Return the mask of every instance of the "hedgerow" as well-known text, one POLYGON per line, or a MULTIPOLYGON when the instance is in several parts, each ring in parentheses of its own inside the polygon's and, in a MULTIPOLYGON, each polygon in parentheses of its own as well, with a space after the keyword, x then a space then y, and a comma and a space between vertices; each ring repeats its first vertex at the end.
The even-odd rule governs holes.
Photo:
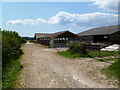
POLYGON ((22 43, 25 43, 26 41, 26 39, 25 39, 21 37, 20 37, 18 33, 14 31, 10 31, 2 30, 4 31, 0 31, 2 34, 2 88, 11 88, 15 86, 16 81, 18 77, 18 74, 22 67, 23 67, 20 61, 19 60, 20 57, 23 53, 21 49, 20 50, 22 43))
POLYGON ((17 58, 20 56, 18 55, 21 55, 23 53, 21 49, 20 50, 21 44, 26 42, 26 40, 21 37, 20 37, 18 33, 14 31, 4 31, 6 30, 2 31, 2 63, 3 67, 7 64, 8 64, 12 61, 9 61, 17 58))

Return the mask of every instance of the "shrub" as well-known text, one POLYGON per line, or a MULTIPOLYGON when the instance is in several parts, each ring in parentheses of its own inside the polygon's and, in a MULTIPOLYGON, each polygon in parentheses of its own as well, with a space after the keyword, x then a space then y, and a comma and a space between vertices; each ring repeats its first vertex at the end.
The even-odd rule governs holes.
POLYGON ((5 65, 10 63, 10 59, 11 60, 18 58, 20 54, 21 55, 22 54, 22 50, 20 48, 22 43, 27 41, 24 40, 26 39, 21 38, 18 34, 17 32, 13 31, 4 31, 6 30, 2 31, 2 62, 3 64, 1 65, 5 66, 5 65))
POLYGON ((23 43, 27 43, 27 39, 23 38, 21 38, 21 42, 23 43))
POLYGON ((87 54, 87 52, 85 44, 69 44, 68 46, 68 50, 72 53, 74 54, 77 53, 83 54, 87 54))

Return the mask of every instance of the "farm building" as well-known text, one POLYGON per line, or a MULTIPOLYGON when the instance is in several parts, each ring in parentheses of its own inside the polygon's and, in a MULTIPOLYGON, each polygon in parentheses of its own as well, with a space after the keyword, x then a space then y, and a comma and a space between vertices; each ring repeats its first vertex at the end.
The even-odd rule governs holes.
POLYGON ((69 31, 60 31, 62 32, 52 33, 35 33, 35 38, 37 41, 39 43, 43 45, 45 45, 53 47, 64 47, 69 43, 73 42, 78 41, 77 38, 78 40, 78 35, 75 34, 69 31))
POLYGON ((98 43, 96 42, 105 43, 120 43, 120 32, 119 25, 115 25, 111 26, 107 26, 107 27, 94 28, 83 32, 76 34, 79 35, 79 40, 82 42, 91 42, 98 43))

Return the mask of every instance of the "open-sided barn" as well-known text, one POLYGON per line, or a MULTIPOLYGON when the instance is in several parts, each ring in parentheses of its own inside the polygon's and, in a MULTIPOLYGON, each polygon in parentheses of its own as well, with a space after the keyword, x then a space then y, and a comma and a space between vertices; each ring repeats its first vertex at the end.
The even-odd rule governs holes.
POLYGON ((79 40, 82 42, 92 42, 97 43, 98 42, 105 43, 109 42, 107 43, 120 43, 120 31, 119 27, 120 27, 119 25, 115 25, 111 26, 97 28, 95 28, 79 33, 78 32, 79 38, 79 40))
POLYGON ((37 41, 39 43, 43 45, 45 45, 53 47, 65 47, 68 43, 77 41, 77 37, 79 36, 69 31, 60 31, 62 32, 52 33, 35 33, 35 38, 37 41))

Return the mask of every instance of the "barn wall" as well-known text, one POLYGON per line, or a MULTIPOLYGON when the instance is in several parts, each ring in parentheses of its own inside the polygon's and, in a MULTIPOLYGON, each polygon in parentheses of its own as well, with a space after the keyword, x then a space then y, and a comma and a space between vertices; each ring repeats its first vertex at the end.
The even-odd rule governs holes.
POLYGON ((108 35, 95 35, 93 36, 80 36, 79 39, 80 42, 95 42, 93 43, 102 42, 110 42, 109 38, 111 37, 108 35))
POLYGON ((94 35, 93 38, 93 42, 109 42, 109 40, 110 36, 108 35, 94 35))
POLYGON ((80 36, 79 39, 80 42, 93 42, 93 36, 80 36))
POLYGON ((120 44, 120 31, 116 32, 110 35, 110 40, 112 43, 116 43, 120 44))
POLYGON ((43 45, 49 46, 50 44, 50 38, 39 38, 38 37, 37 42, 43 45))

